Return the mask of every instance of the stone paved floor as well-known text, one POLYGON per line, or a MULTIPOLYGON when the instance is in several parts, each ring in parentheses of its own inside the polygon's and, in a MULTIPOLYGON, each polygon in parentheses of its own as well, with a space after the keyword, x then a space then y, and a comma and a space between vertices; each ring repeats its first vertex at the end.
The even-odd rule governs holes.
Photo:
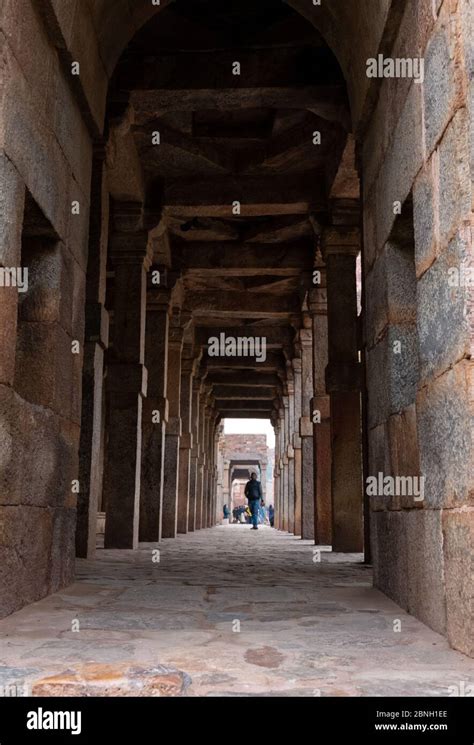
POLYGON ((43 691, 44 679, 55 674, 61 691, 61 681, 78 671, 92 670, 97 689, 106 684, 107 670, 124 671, 125 687, 131 679, 126 670, 159 669, 160 664, 184 672, 186 695, 397 695, 448 695, 449 686, 474 683, 474 661, 449 648, 445 639, 408 615, 371 586, 371 570, 360 563, 360 557, 322 552, 320 562, 314 561, 312 544, 267 528, 252 532, 247 526, 222 526, 161 543, 159 563, 153 561, 153 545, 135 551, 99 551, 97 561, 78 561, 76 584, 0 621, 0 686, 25 680, 33 694, 43 691), (393 632, 395 619, 401 620, 401 633, 393 632), (71 631, 78 620, 80 631, 71 631))

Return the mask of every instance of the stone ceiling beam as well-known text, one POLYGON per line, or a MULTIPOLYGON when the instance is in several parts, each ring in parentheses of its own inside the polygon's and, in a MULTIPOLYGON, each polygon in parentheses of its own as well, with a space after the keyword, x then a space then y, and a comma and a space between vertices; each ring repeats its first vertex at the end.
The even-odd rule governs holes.
POLYGON ((187 307, 191 308, 198 325, 200 315, 211 316, 215 314, 221 317, 246 318, 244 319, 259 318, 286 318, 291 314, 301 312, 301 305, 297 296, 281 296, 256 294, 248 292, 234 291, 221 292, 187 291, 186 296, 187 307))
POLYGON ((248 387, 235 385, 236 386, 214 386, 212 391, 216 401, 259 401, 266 400, 273 401, 275 397, 275 388, 259 388, 254 390, 248 387))
POLYGON ((228 371, 218 372, 213 370, 208 373, 205 381, 222 389, 237 387, 248 389, 259 388, 264 388, 268 387, 277 388, 281 385, 281 380, 277 375, 265 373, 251 372, 247 372, 243 378, 240 372, 235 373, 228 371))
POLYGON ((314 262, 314 241, 308 240, 288 245, 262 244, 252 243, 251 245, 235 242, 217 242, 213 244, 205 242, 172 243, 172 252, 174 265, 188 274, 198 273, 223 274, 235 274, 253 276, 270 273, 276 276, 297 276, 304 270, 311 270, 314 262))
POLYGON ((222 413, 229 410, 240 411, 266 411, 271 412, 273 405, 273 399, 268 400, 266 399, 257 400, 233 401, 218 399, 216 399, 215 404, 218 410, 222 413))
POLYGON ((228 176, 209 179, 192 178, 167 180, 164 187, 163 204, 188 215, 212 215, 232 217, 239 216, 235 211, 235 202, 239 202, 242 216, 281 214, 307 214, 311 211, 325 209, 327 205, 324 189, 323 177, 319 171, 311 171, 304 174, 256 176, 242 176, 238 177, 228 176))
POLYGON ((285 368, 284 358, 282 352, 271 351, 267 353, 265 361, 261 362, 257 362, 255 358, 245 357, 210 357, 206 355, 203 359, 208 371, 216 370, 220 371, 228 369, 237 371, 248 370, 252 370, 256 372, 283 372, 285 368))
POLYGON ((345 101, 344 87, 340 85, 323 85, 303 87, 267 87, 182 89, 178 90, 163 89, 131 90, 130 100, 136 111, 136 124, 144 124, 150 119, 173 111, 222 110, 268 108, 305 109, 326 120, 339 123, 347 128, 348 116, 345 101))
POLYGON ((219 420, 226 419, 270 419, 271 415, 271 411, 260 411, 238 410, 225 410, 220 412, 219 413, 219 420))

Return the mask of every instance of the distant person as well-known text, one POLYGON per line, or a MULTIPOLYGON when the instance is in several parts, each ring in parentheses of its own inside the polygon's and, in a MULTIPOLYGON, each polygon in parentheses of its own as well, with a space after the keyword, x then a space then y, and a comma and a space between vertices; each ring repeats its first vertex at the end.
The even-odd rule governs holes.
POLYGON ((274 507, 273 505, 269 505, 268 512, 268 514, 270 525, 273 529, 274 525, 274 507))
POLYGON ((252 473, 250 481, 248 481, 245 487, 245 496, 248 500, 249 508, 251 513, 252 529, 257 530, 258 526, 259 508, 263 498, 261 483, 257 479, 256 473, 252 473))
POLYGON ((224 504, 223 509, 223 515, 224 519, 228 519, 230 516, 230 511, 227 505, 228 504, 224 504))

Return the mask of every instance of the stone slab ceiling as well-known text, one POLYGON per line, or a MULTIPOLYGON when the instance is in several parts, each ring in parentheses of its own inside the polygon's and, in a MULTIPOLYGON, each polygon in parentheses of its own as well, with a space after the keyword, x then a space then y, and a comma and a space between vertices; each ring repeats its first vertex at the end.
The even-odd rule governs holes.
POLYGON ((168 255, 168 268, 182 279, 185 307, 192 312, 198 343, 206 349, 208 336, 227 329, 234 334, 266 336, 269 350, 265 363, 231 358, 220 360, 207 359, 208 380, 226 370, 230 394, 222 396, 222 381, 218 385, 220 412, 269 416, 301 318, 302 304, 311 279, 316 241, 310 215, 325 216, 331 191, 348 142, 350 120, 345 83, 336 59, 315 27, 284 3, 272 1, 228 3, 179 1, 165 8, 141 28, 119 60, 111 84, 107 110, 115 133, 122 134, 140 162, 147 210, 162 216, 154 261, 159 264, 168 255), (242 394, 242 369, 264 375, 275 374, 277 382, 272 395, 238 398, 236 391, 242 394), (169 249, 163 253, 163 241, 169 249))

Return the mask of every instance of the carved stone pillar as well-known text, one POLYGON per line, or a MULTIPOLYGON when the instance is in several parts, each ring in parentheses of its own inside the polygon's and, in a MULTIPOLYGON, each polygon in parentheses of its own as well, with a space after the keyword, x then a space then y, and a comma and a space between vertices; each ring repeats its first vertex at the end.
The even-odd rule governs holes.
POLYGON ((356 259, 359 249, 359 230, 352 227, 335 226, 324 230, 322 247, 327 269, 328 319, 328 366, 326 370, 326 389, 330 396, 332 461, 333 541, 333 551, 348 552, 363 552, 363 521, 360 382, 361 376, 361 366, 358 357, 356 276, 356 259))
POLYGON ((169 313, 170 291, 164 287, 156 286, 149 282, 147 297, 147 310, 145 344, 145 360, 148 373, 148 387, 147 396, 143 403, 142 440, 142 464, 140 510, 140 529, 139 533, 141 542, 156 542, 161 540, 162 532, 162 514, 166 425, 168 418, 167 384, 169 313))
POLYGON ((198 360, 194 357, 192 345, 185 345, 183 353, 181 372, 181 409, 182 431, 180 442, 178 496, 178 533, 187 533, 188 529, 190 497, 190 485, 191 455, 193 442, 192 437, 192 395, 193 391, 192 382, 198 360))
POLYGON ((328 332, 327 309, 326 271, 321 262, 317 262, 321 277, 320 287, 309 291, 308 303, 312 319, 313 333, 313 376, 314 396, 311 403, 313 426, 314 460, 315 521, 315 542, 319 545, 332 545, 332 498, 331 465, 330 399, 326 392, 325 373, 328 362, 328 332))
POLYGON ((109 316, 105 308, 107 251, 109 214, 109 202, 103 153, 94 157, 91 198, 91 209, 86 294, 84 359, 83 365, 81 431, 79 454, 79 478, 81 489, 78 495, 76 537, 76 556, 84 558, 93 558, 95 552, 97 528, 97 514, 102 494, 103 473, 104 421, 104 351, 108 348, 109 326, 109 316))
POLYGON ((162 534, 163 538, 171 538, 176 536, 177 532, 178 504, 178 481, 180 441, 182 431, 181 412, 180 406, 181 400, 181 360, 183 345, 184 328, 181 322, 181 312, 175 308, 171 316, 169 332, 168 352, 167 394, 169 410, 169 420, 166 428, 164 474, 162 534))
POLYGON ((109 405, 108 436, 105 488, 106 523, 105 530, 105 547, 135 549, 138 544, 141 461, 142 411, 143 398, 147 391, 147 373, 144 363, 146 296, 146 273, 152 263, 148 247, 148 234, 144 231, 132 233, 122 232, 113 234, 110 240, 110 257, 115 270, 113 352, 108 366, 107 383, 109 405))
POLYGON ((293 374, 294 378, 294 394, 293 398, 294 412, 293 444, 294 458, 294 469, 295 473, 294 482, 294 534, 300 536, 302 529, 302 482, 303 478, 302 469, 302 458, 300 428, 302 393, 301 387, 302 379, 302 360, 296 356, 292 361, 293 374))

